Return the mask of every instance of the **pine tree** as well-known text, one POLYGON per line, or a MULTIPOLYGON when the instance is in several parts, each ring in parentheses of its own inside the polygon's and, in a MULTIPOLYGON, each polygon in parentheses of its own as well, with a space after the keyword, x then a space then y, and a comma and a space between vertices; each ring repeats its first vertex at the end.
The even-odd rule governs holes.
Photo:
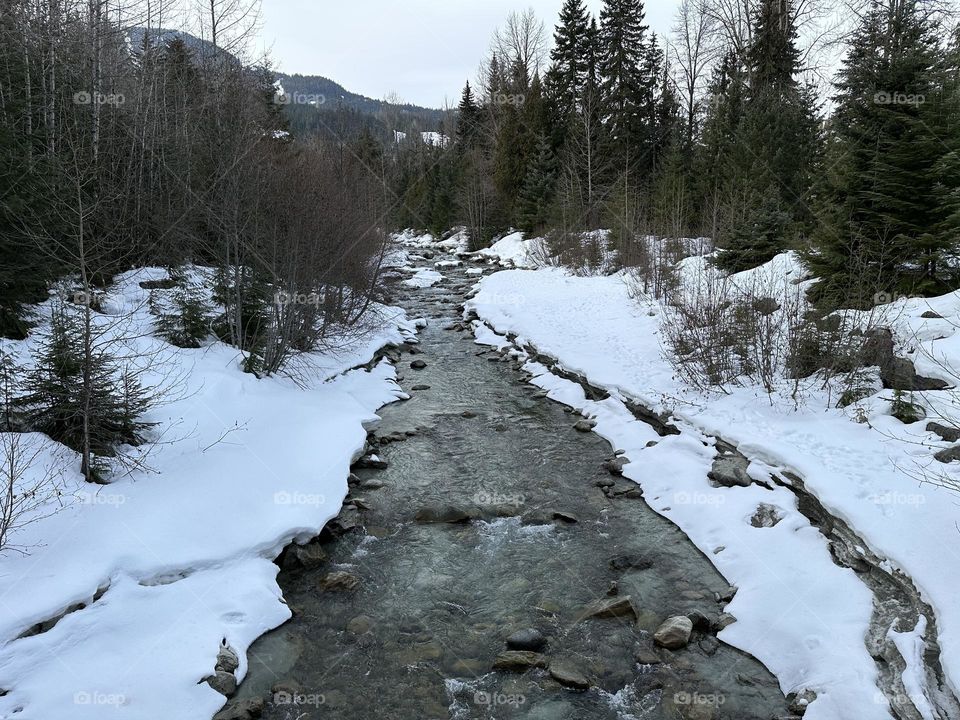
POLYGON ((536 232, 545 226, 549 218, 549 209, 555 187, 557 175, 556 158, 548 138, 542 134, 537 144, 537 151, 529 166, 519 198, 519 208, 520 228, 530 233, 536 232))
POLYGON ((943 159, 943 145, 931 130, 940 111, 935 95, 935 70, 943 59, 931 8, 925 0, 904 0, 893 3, 874 2, 853 36, 850 49, 838 81, 830 161, 834 164, 823 185, 821 221, 814 236, 815 247, 805 258, 820 281, 814 289, 814 298, 827 304, 869 305, 875 293, 922 293, 944 291, 940 259, 956 245, 953 237, 936 233, 938 222, 937 163, 943 159))
POLYGON ((477 138, 481 122, 480 111, 475 100, 469 81, 467 81, 463 90, 461 99, 458 109, 457 125, 456 129, 457 141, 461 149, 465 149, 471 146, 477 138))
POLYGON ((590 26, 592 20, 583 0, 565 0, 554 35, 554 46, 551 52, 551 64, 545 79, 548 95, 555 110, 559 137, 556 141, 560 145, 569 130, 572 115, 576 110, 585 86, 588 80, 590 48, 590 26))

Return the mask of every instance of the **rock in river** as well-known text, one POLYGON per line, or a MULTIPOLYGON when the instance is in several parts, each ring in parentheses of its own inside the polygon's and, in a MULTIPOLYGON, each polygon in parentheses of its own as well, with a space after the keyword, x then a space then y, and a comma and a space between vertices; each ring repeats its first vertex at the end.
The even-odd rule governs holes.
POLYGON ((687 616, 673 616, 664 621, 654 634, 654 640, 657 645, 670 649, 679 649, 684 647, 689 643, 693 628, 693 623, 687 616))
POLYGON ((564 686, 579 690, 587 690, 590 686, 590 682, 584 673, 580 671, 572 661, 562 658, 551 660, 549 667, 549 672, 552 677, 564 686))
POLYGON ((506 641, 507 647, 512 650, 540 651, 547 645, 547 638, 538 630, 531 628, 527 628, 515 632, 508 637, 506 641))
POLYGON ((632 605, 631 596, 625 596, 599 600, 587 607, 582 617, 587 618, 591 617, 598 618, 613 618, 629 616, 635 616, 636 612, 632 605))
POLYGON ((528 651, 511 651, 500 653, 495 660, 493 666, 494 669, 522 672, 535 667, 544 668, 548 665, 545 656, 539 653, 528 651))

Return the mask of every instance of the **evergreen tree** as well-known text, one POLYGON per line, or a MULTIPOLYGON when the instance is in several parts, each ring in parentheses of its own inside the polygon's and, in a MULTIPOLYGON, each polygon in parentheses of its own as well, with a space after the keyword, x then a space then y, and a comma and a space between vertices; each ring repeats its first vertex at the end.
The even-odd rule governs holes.
POLYGON ((557 174, 556 159, 551 144, 546 136, 542 135, 537 144, 537 151, 530 164, 521 190, 518 204, 519 208, 520 228, 532 234, 545 227, 549 217, 549 209, 555 186, 557 174))
POLYGON ((457 141, 463 150, 468 147, 476 140, 480 128, 481 120, 480 111, 475 100, 469 81, 465 84, 458 110, 457 125, 456 129, 457 141))
POLYGON ((944 291, 940 259, 955 249, 956 238, 936 232, 943 194, 937 192, 937 167, 943 156, 943 146, 932 130, 940 111, 935 91, 935 70, 943 60, 930 5, 924 0, 905 0, 896 3, 874 2, 855 33, 837 87, 831 156, 832 167, 821 193, 824 199, 813 252, 807 253, 807 263, 821 280, 814 289, 814 298, 829 304, 870 305, 876 292, 914 294, 944 291))
POLYGON ((569 130, 572 115, 576 110, 588 78, 590 57, 593 49, 589 46, 591 41, 590 28, 592 20, 583 0, 565 0, 554 35, 554 46, 551 52, 551 64, 545 79, 548 95, 555 112, 559 136, 556 140, 557 144, 561 143, 569 130))

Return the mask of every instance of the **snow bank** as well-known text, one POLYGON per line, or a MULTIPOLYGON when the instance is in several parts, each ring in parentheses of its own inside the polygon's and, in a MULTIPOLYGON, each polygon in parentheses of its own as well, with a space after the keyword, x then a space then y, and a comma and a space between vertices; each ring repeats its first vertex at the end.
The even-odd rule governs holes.
MULTIPOLYGON (((147 419, 158 424, 146 468, 102 487, 86 484, 79 475, 77 457, 53 443, 45 461, 56 466, 61 453, 68 504, 62 511, 25 529, 14 541, 30 548, 28 555, 8 554, 0 557, 0 640, 0 690, 0 717, 31 719, 170 718, 208 720, 225 699, 200 680, 212 674, 222 639, 240 654, 239 678, 246 674, 245 650, 257 636, 285 621, 291 614, 282 600, 272 559, 292 540, 307 541, 340 511, 352 459, 364 448, 366 426, 377 421, 376 409, 402 396, 392 366, 384 362, 369 371, 348 369, 368 362, 377 347, 412 336, 414 329, 398 309, 380 308, 380 329, 350 343, 340 354, 313 355, 311 377, 257 379, 238 370, 236 350, 219 342, 197 351, 171 348, 148 334, 151 322, 138 281, 166 276, 160 269, 128 273, 110 293, 109 305, 131 312, 132 342, 140 351, 166 350, 170 362, 163 364, 183 374, 181 389, 170 403, 151 411, 147 419), (67 613, 51 630, 16 639, 37 624, 55 618, 79 603, 87 606, 67 613)), ((147 381, 161 381, 161 367, 147 381)))
MULTIPOLYGON (((806 718, 886 718, 890 715, 875 686, 876 668, 862 641, 871 615, 871 596, 853 574, 832 564, 824 539, 798 512, 790 492, 757 488, 714 489, 705 478, 715 451, 702 445, 709 434, 736 442, 757 468, 786 468, 798 473, 826 508, 856 529, 875 552, 909 575, 936 611, 943 662, 953 688, 960 677, 960 608, 955 601, 960 554, 951 552, 960 515, 955 494, 917 481, 904 471, 929 461, 931 452, 944 446, 920 424, 907 426, 889 416, 889 390, 860 406, 867 422, 858 423, 814 390, 803 408, 754 388, 737 388, 723 397, 703 397, 680 385, 661 350, 659 308, 632 300, 625 276, 575 277, 556 269, 502 271, 481 280, 480 292, 466 305, 500 334, 513 333, 613 395, 602 403, 586 403, 576 386, 564 389, 553 375, 539 374, 536 383, 551 390, 551 397, 584 409, 599 420, 598 430, 631 457, 625 474, 642 485, 653 507, 680 526, 740 591, 728 610, 740 619, 724 631, 721 638, 755 655, 776 673, 785 692, 811 688, 819 693, 806 718), (659 439, 622 409, 618 398, 633 399, 659 411, 670 409, 688 429, 682 436, 659 439), (760 501, 775 505, 785 518, 773 528, 754 528, 748 521, 760 501), (648 439, 658 439, 658 445, 646 449, 648 439)), ((944 365, 960 368, 960 300, 953 294, 933 300, 900 299, 901 345, 912 350, 919 372, 945 378, 944 365), (919 317, 932 309, 944 319, 919 317)), ((958 408, 953 390, 926 394, 928 402, 958 408)), ((792 257, 782 256, 762 272, 797 272, 792 257)), ((937 463, 937 469, 957 478, 957 469, 937 463)))
POLYGON ((505 236, 490 247, 481 250, 477 253, 482 256, 497 260, 502 265, 508 265, 519 268, 531 268, 536 266, 536 258, 538 249, 542 247, 543 238, 524 239, 524 233, 516 232, 505 236))

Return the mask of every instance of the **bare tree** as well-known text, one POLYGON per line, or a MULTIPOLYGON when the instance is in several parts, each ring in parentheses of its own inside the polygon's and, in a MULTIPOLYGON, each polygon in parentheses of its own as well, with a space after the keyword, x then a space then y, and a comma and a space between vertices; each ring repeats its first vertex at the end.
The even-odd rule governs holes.
POLYGON ((673 30, 674 42, 671 46, 678 70, 686 119, 687 147, 692 146, 696 130, 696 124, 700 106, 700 100, 704 91, 703 85, 708 76, 716 55, 716 48, 711 45, 711 37, 717 28, 715 18, 705 10, 704 0, 681 0, 673 30))

